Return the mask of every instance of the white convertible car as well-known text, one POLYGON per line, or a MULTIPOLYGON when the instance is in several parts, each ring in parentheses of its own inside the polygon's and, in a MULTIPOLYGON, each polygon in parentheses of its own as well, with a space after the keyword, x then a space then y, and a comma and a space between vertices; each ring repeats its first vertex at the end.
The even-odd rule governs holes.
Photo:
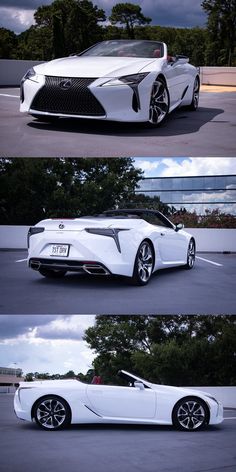
POLYGON ((169 386, 154 384, 139 377, 122 370, 118 374, 123 377, 128 386, 121 386, 85 384, 77 380, 58 380, 21 382, 14 399, 14 409, 18 418, 28 421, 34 421, 42 428, 50 431, 60 429, 70 424, 81 423, 110 423, 143 424, 173 425, 177 428, 187 431, 196 431, 209 424, 214 425, 223 422, 223 407, 212 395, 201 391, 169 386))
POLYGON ((148 122, 152 125, 159 125, 173 109, 179 106, 189 106, 191 110, 196 110, 198 106, 200 82, 198 69, 188 63, 189 59, 185 56, 181 55, 173 57, 168 55, 166 43, 146 40, 112 40, 98 43, 80 54, 55 60, 35 66, 28 71, 22 79, 21 88, 21 100, 20 111, 29 113, 41 121, 51 121, 61 117, 71 117, 118 121, 123 122, 148 122))
POLYGON ((187 269, 192 269, 194 265, 196 245, 194 238, 188 233, 184 231, 182 224, 174 225, 160 211, 141 209, 124 209, 107 211, 95 217, 84 217, 72 219, 49 219, 43 220, 28 230, 28 264, 30 268, 40 272, 42 276, 55 278, 64 276, 67 271, 73 271, 95 275, 117 275, 129 277, 136 285, 143 285, 147 284, 153 272, 157 270, 177 266, 183 266, 187 269))

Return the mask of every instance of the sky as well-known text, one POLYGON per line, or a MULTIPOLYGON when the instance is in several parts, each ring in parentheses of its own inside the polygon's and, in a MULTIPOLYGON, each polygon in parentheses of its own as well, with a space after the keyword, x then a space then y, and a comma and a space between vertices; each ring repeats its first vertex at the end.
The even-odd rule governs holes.
POLYGON ((236 158, 219 157, 215 158, 210 157, 198 158, 181 157, 173 158, 149 158, 137 157, 134 161, 135 167, 141 168, 144 172, 144 177, 164 177, 187 176, 221 175, 236 174, 236 158))
MULTIPOLYGON (((152 18, 152 25, 183 27, 204 26, 206 22, 206 16, 201 6, 202 0, 182 0, 180 3, 179 0, 129 0, 129 3, 134 3, 140 5, 145 16, 152 18)), ((53 0, 0 0, 0 15, 1 19, 0 26, 15 31, 15 33, 19 33, 29 28, 34 22, 33 16, 35 11, 39 6, 51 4, 53 0)), ((107 17, 111 12, 112 6, 118 3, 125 3, 119 0, 93 0, 93 4, 105 10, 107 17)))
POLYGON ((95 322, 95 316, 91 315, 73 315, 69 316, 57 315, 0 315, 0 363, 1 367, 6 367, 21 368, 24 374, 31 372, 36 372, 54 374, 58 373, 63 374, 73 369, 77 375, 79 372, 86 373, 88 369, 92 367, 92 362, 95 356, 95 354, 83 340, 83 336, 85 331, 89 326, 93 326, 95 322))

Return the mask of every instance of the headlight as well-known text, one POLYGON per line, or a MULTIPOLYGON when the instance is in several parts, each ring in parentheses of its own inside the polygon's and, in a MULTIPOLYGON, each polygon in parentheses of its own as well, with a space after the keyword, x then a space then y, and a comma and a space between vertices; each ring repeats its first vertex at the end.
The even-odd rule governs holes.
POLYGON ((110 86, 127 85, 131 86, 133 85, 137 85, 150 73, 138 73, 140 74, 136 74, 124 76, 117 78, 109 79, 108 81, 101 85, 102 87, 105 86, 110 86))
POLYGON ((22 79, 22 83, 26 81, 27 80, 31 80, 35 82, 38 82, 38 77, 34 69, 35 68, 30 68, 32 69, 29 69, 23 77, 22 79))
POLYGON ((122 228, 123 229, 115 228, 114 229, 108 228, 85 228, 85 232, 86 230, 88 233, 100 235, 109 237, 113 238, 116 244, 118 251, 121 253, 120 243, 119 242, 118 233, 121 231, 127 231, 130 229, 126 229, 122 228))

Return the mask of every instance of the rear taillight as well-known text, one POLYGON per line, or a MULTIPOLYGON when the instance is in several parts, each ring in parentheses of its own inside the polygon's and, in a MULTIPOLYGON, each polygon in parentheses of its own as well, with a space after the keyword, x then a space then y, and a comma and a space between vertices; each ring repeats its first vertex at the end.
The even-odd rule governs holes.
POLYGON ((43 227, 30 227, 27 235, 27 246, 29 249, 29 240, 32 235, 40 233, 44 231, 46 229, 43 227))

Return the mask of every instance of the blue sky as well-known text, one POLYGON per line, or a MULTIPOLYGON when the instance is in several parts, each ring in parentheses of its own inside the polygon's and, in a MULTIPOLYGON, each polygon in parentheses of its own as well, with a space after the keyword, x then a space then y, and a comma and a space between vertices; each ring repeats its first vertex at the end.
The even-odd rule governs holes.
MULTIPOLYGON (((170 26, 183 27, 204 26, 206 22, 206 16, 201 6, 202 0, 182 0, 181 3, 177 0, 140 0, 139 2, 135 0, 129 0, 130 3, 140 4, 144 15, 152 18, 152 25, 170 26)), ((0 0, 0 12, 1 22, 0 26, 7 28, 19 33, 30 27, 33 23, 33 15, 35 10, 40 6, 52 3, 52 0, 0 0)), ((125 3, 118 0, 94 0, 93 3, 99 7, 104 9, 108 17, 111 12, 112 6, 118 3, 125 3)))
POLYGON ((163 177, 186 176, 213 175, 219 175, 236 174, 236 158, 231 158, 221 157, 216 158, 210 157, 198 158, 180 157, 166 158, 160 157, 156 158, 150 157, 151 158, 137 157, 135 160, 135 166, 141 168, 144 172, 144 177, 163 177))

